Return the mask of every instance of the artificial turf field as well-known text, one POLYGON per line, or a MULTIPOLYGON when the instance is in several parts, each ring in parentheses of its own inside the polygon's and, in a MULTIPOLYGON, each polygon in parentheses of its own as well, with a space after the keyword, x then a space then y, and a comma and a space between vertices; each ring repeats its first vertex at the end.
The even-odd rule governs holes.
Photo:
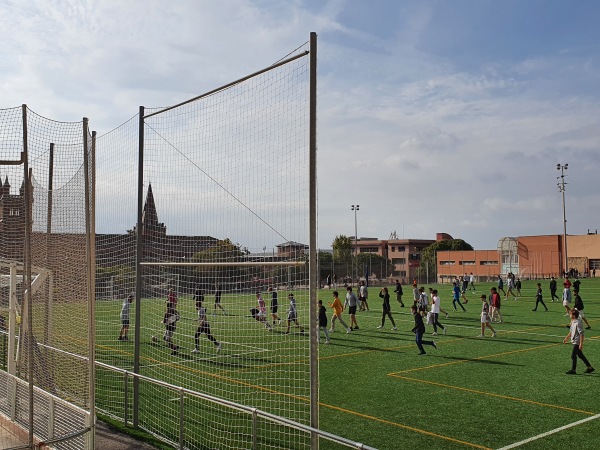
MULTIPOLYGON (((320 414, 321 428, 381 449, 447 449, 476 448, 485 449, 516 448, 527 449, 600 448, 600 373, 583 374, 585 367, 579 360, 577 376, 564 374, 570 367, 571 345, 562 344, 569 320, 561 303, 549 303, 548 280, 540 280, 549 311, 533 311, 536 281, 525 281, 519 300, 508 299, 502 302, 503 324, 493 324, 498 334, 494 339, 488 329, 486 338, 479 338, 480 330, 481 293, 489 294, 490 283, 476 285, 477 291, 467 291, 467 313, 453 311, 450 286, 433 286, 439 290, 443 308, 451 314, 447 320, 441 315, 440 323, 447 325, 447 334, 434 337, 439 349, 426 346, 427 355, 419 357, 411 329, 414 321, 407 310, 392 299, 392 309, 399 331, 392 331, 388 319, 384 329, 377 329, 381 318, 381 304, 376 287, 370 289, 370 311, 357 313, 359 330, 346 335, 339 326, 329 346, 322 345, 320 351, 320 414), (555 433, 553 431, 586 419, 587 421, 555 433), (528 443, 522 442, 537 437, 528 443)), ((600 370, 600 279, 583 279, 580 287, 586 315, 593 327, 585 332, 584 354, 600 370)), ((411 302, 412 292, 405 287, 404 299, 411 302)), ((425 339, 429 339, 433 328, 428 325, 425 339)))
MULTIPOLYGON (((600 279, 583 279, 581 288, 586 315, 592 326, 586 333, 584 353, 599 372, 583 375, 584 366, 579 360, 578 375, 565 375, 570 366, 571 345, 561 344, 569 321, 561 304, 549 302, 548 280, 541 280, 549 312, 533 311, 536 281, 524 281, 521 298, 502 301, 503 324, 493 324, 499 335, 480 338, 480 293, 489 294, 490 283, 478 284, 475 292, 467 291, 467 312, 453 312, 450 285, 430 285, 439 290, 443 309, 450 312, 448 320, 441 316, 440 321, 447 326, 447 334, 435 337, 438 348, 426 347, 427 355, 419 357, 412 332, 413 320, 407 307, 403 308, 392 298, 392 310, 398 329, 393 332, 388 318, 384 329, 376 329, 381 320, 381 302, 377 295, 379 287, 370 286, 370 310, 356 314, 360 329, 348 335, 338 323, 330 345, 320 345, 320 428, 378 449, 433 449, 486 448, 561 449, 567 446, 583 449, 600 448, 600 326, 600 279)), ((221 354, 215 355, 212 345, 203 337, 201 357, 191 357, 186 353, 174 358, 162 347, 151 344, 152 328, 142 328, 142 370, 173 383, 218 396, 226 394, 229 399, 275 413, 290 407, 290 398, 307 398, 306 383, 297 379, 303 372, 293 367, 306 363, 308 336, 297 332, 286 336, 280 326, 270 333, 247 315, 248 306, 255 303, 251 295, 244 298, 223 295, 223 303, 231 316, 211 319, 213 334, 225 343, 221 354), (240 342, 232 322, 245 327, 246 342, 240 342), (282 391, 263 388, 274 375, 282 391), (221 391, 224 381, 231 380, 232 391, 221 391), (260 347, 260 351, 248 351, 245 346, 260 347)), ((120 302, 97 303, 98 360, 126 368, 132 359, 131 343, 115 343, 120 302)), ((108 390, 118 392, 122 377, 98 375, 99 405, 109 405, 114 400, 108 390)), ((161 405, 164 416, 153 425, 164 428, 168 401, 158 392, 152 391, 148 409, 161 405)), ((297 292, 299 319, 305 326, 308 319, 306 294, 297 292)), ((182 322, 178 329, 179 339, 189 339, 193 327, 182 322)), ((191 301, 179 299, 183 315, 194 314, 191 301)), ((318 295, 325 303, 331 299, 331 292, 323 289, 318 295)), ((280 314, 287 309, 285 296, 280 292, 280 314)), ((410 287, 405 287, 405 305, 412 303, 410 287)), ((323 440, 321 448, 340 448, 323 440)), ((297 413, 305 423, 306 419, 300 406, 297 413)), ((428 325, 425 338, 429 339, 433 328, 428 325)), ((290 448, 280 442, 280 448, 290 448)))

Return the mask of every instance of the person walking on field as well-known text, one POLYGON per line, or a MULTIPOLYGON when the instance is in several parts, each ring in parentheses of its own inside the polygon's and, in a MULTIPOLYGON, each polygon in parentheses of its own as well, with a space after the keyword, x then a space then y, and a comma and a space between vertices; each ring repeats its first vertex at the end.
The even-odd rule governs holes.
POLYGON ((502 291, 505 296, 506 294, 506 292, 504 290, 504 283, 502 279, 501 275, 498 276, 497 286, 497 290, 502 291))
POLYGON ((573 308, 570 312, 571 322, 569 334, 564 338, 563 343, 567 343, 570 339, 572 346, 572 352, 571 356, 572 362, 572 366, 570 370, 565 373, 570 374, 576 374, 577 358, 581 359, 587 368, 584 373, 591 373, 595 370, 587 359, 583 354, 584 332, 582 323, 579 317, 579 311, 573 308))
POLYGON ((508 285, 505 297, 507 300, 510 294, 511 295, 513 296, 515 301, 517 300, 517 296, 514 294, 513 290, 515 286, 514 278, 514 274, 510 273, 509 274, 507 280, 507 285, 508 285))
POLYGON ((584 306, 578 290, 574 290, 574 309, 578 310, 579 312, 579 319, 583 320, 584 321, 586 325, 586 329, 591 329, 591 327, 589 323, 584 314, 584 306))
POLYGON ((434 331, 431 335, 437 336, 437 327, 442 328, 444 336, 446 333, 446 328, 439 321, 440 305, 441 301, 438 295, 438 291, 434 289, 432 292, 432 299, 431 312, 433 316, 433 323, 434 331))
POLYGON ((520 278, 517 278, 515 282, 515 287, 517 291, 517 296, 520 297, 521 295, 521 290, 522 284, 520 278))
MULTIPOLYGON (((432 304, 433 294, 433 288, 429 288, 429 296, 430 302, 428 303, 432 304)), ((445 310, 440 307, 440 312, 441 313, 445 314, 445 318, 447 318, 449 317, 449 313, 445 311, 445 310)))
POLYGON ((549 286, 550 291, 551 295, 551 302, 554 302, 554 298, 555 299, 560 302, 560 298, 556 295, 557 289, 557 282, 555 278, 555 277, 552 276, 551 279, 549 286))
POLYGON ((492 321, 496 321, 502 324, 503 318, 500 310, 501 308, 501 299, 500 295, 495 287, 490 288, 491 319, 492 321))
POLYGON ((131 293, 123 303, 120 315, 121 324, 122 324, 118 340, 124 341, 128 341, 128 331, 130 323, 130 308, 133 301, 133 296, 131 293))
POLYGON ((335 323, 337 319, 347 331, 348 334, 352 331, 350 327, 345 323, 341 317, 344 308, 339 297, 338 291, 334 291, 333 294, 334 299, 333 303, 328 303, 329 306, 333 308, 334 312, 332 316, 331 325, 329 331, 334 333, 335 323))
POLYGON ((273 320, 272 322, 274 326, 276 323, 280 324, 281 320, 277 314, 278 310, 278 295, 277 290, 272 288, 273 287, 269 287, 269 292, 271 292, 271 300, 270 311, 271 317, 273 320))
POLYGON ((531 311, 537 311, 538 305, 541 303, 543 307, 544 305, 545 311, 549 311, 543 300, 542 293, 542 288, 540 283, 537 283, 536 303, 534 309, 531 311))
MULTIPOLYGON (((563 305, 566 309, 566 316, 570 316, 570 304, 572 300, 572 296, 570 288, 570 282, 568 283, 566 282, 562 285, 564 286, 563 291, 563 297, 562 295, 563 301, 563 305)), ((568 282, 568 277, 567 280, 568 282)))
POLYGON ((453 281, 453 290, 452 288, 453 296, 453 300, 452 304, 453 304, 454 311, 457 311, 456 302, 462 309, 464 313, 466 310, 462 304, 461 301, 461 291, 457 283, 453 281))
POLYGON ((325 344, 330 344, 330 339, 327 327, 328 323, 325 305, 324 307, 322 300, 318 300, 318 322, 317 333, 319 336, 319 344, 320 342, 320 333, 321 329, 324 333, 326 338, 325 344))
POLYGON ((391 320, 393 326, 392 330, 397 330, 394 320, 391 313, 390 296, 387 287, 383 287, 379 293, 379 297, 383 299, 382 314, 381 325, 376 328, 380 329, 383 328, 385 324, 385 320, 386 316, 391 320))
POLYGON ((359 287, 359 291, 360 311, 361 311, 369 310, 368 301, 367 303, 368 297, 368 289, 365 283, 365 281, 361 281, 359 287))
POLYGON ((179 319, 179 315, 176 310, 174 304, 168 301, 167 306, 167 310, 163 318, 162 322, 165 326, 165 332, 163 338, 167 343, 170 349, 172 350, 171 355, 176 355, 179 348, 179 346, 174 344, 173 339, 174 332, 176 331, 176 324, 179 319))
POLYGON ((420 352, 418 355, 426 355, 423 345, 428 345, 432 346, 437 349, 437 347, 434 341, 423 341, 423 336, 425 332, 425 327, 422 316, 417 310, 416 305, 411 305, 411 312, 414 317, 415 325, 412 330, 413 333, 415 333, 415 338, 416 344, 420 352))
POLYGON ((356 312, 358 304, 358 300, 354 292, 352 291, 352 287, 349 286, 346 288, 347 292, 344 305, 344 308, 348 307, 350 318, 351 319, 350 328, 352 330, 358 330, 359 328, 357 324, 356 317, 356 312))
POLYGON ((396 286, 394 291, 396 294, 396 298, 398 302, 399 302, 401 307, 404 307, 404 303, 402 301, 403 291, 402 286, 399 280, 397 278, 396 281, 396 286))
POLYGON ((287 328, 285 334, 289 334, 290 326, 292 322, 299 328, 301 333, 305 332, 304 331, 297 318, 297 314, 296 301, 293 294, 291 292, 288 297, 290 304, 288 312, 287 324, 287 328))
POLYGON ((206 309, 202 306, 202 301, 196 301, 196 307, 198 315, 198 326, 196 331, 194 337, 195 346, 191 353, 199 353, 199 342, 201 334, 205 334, 208 340, 214 344, 216 348, 216 352, 219 353, 221 349, 221 344, 212 336, 209 323, 207 319, 206 309))
POLYGON ((496 333, 493 327, 491 326, 490 307, 485 294, 482 294, 480 297, 482 301, 481 324, 481 333, 479 337, 485 337, 485 327, 489 328, 492 332, 492 337, 496 337, 496 333))
POLYGON ((224 308, 222 307, 221 302, 221 296, 222 294, 220 286, 216 286, 215 295, 215 299, 213 315, 216 315, 216 311, 218 307, 222 310, 222 314, 226 316, 226 312, 224 308))
POLYGON ((470 290, 471 288, 474 292, 476 289, 476 288, 474 284, 475 278, 475 277, 471 271, 469 278, 470 278, 470 290))

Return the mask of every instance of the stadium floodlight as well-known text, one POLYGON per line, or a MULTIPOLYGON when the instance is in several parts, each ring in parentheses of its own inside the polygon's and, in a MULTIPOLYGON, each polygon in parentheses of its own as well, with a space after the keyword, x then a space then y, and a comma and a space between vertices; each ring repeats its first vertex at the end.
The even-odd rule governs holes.
POLYGON ((565 175, 564 171, 568 169, 568 163, 563 165, 558 163, 556 168, 561 171, 561 175, 556 178, 561 180, 557 184, 558 190, 562 195, 563 219, 563 228, 564 262, 564 268, 563 272, 569 273, 568 261, 567 242, 567 231, 566 227, 567 221, 566 217, 565 194, 565 187, 567 183, 565 183, 565 175))

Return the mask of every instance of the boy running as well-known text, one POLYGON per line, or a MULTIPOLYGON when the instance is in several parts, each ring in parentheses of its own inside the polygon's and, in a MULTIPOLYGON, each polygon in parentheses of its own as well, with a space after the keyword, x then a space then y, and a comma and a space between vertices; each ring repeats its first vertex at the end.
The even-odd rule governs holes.
POLYGON ((198 326, 194 336, 195 346, 191 353, 199 353, 199 342, 201 334, 205 334, 209 341, 213 342, 216 347, 216 352, 219 353, 221 349, 221 344, 212 336, 209 323, 206 316, 206 309, 202 305, 202 301, 196 301, 196 307, 198 315, 198 326))
POLYGON ((348 334, 352 331, 350 327, 345 323, 341 317, 341 315, 344 309, 340 300, 338 291, 334 291, 333 294, 334 299, 333 303, 328 303, 328 305, 334 309, 334 311, 331 322, 331 326, 329 331, 333 333, 334 332, 335 322, 338 319, 342 325, 347 331, 348 334))
POLYGON ((294 296, 291 292, 288 296, 290 303, 288 312, 287 327, 285 334, 289 334, 291 322, 294 322, 296 326, 300 328, 300 332, 303 333, 304 331, 297 318, 296 300, 295 300, 294 296))

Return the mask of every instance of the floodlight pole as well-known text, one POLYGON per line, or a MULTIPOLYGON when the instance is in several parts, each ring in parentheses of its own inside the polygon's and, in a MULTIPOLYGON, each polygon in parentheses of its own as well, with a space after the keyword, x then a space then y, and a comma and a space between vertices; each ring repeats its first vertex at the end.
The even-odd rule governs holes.
POLYGON ((565 188, 567 183, 565 183, 565 176, 564 171, 568 170, 568 163, 563 165, 559 163, 556 168, 561 171, 561 175, 556 178, 561 180, 557 184, 559 192, 562 194, 563 220, 563 234, 564 256, 564 268, 563 272, 568 273, 569 269, 568 264, 567 239, 567 221, 566 216, 565 193, 565 188))
POLYGON ((354 263, 355 265, 355 279, 358 287, 358 264, 357 257, 358 253, 357 240, 357 211, 359 210, 359 206, 358 204, 356 205, 351 205, 351 210, 354 211, 355 225, 355 234, 354 238, 355 243, 354 247, 355 259, 354 263))

